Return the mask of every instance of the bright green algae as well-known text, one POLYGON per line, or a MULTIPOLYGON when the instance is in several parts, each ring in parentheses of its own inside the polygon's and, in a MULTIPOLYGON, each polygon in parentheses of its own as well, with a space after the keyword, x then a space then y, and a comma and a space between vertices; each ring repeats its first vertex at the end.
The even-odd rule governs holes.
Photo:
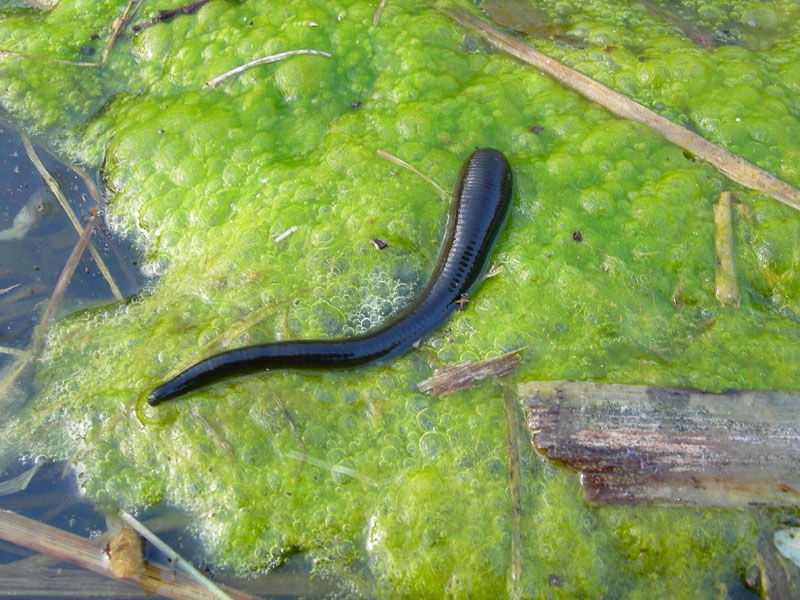
MULTIPOLYGON (((420 2, 389 2, 377 29, 371 26, 375 6, 361 2, 292 2, 219 2, 121 41, 102 70, 1 58, 0 96, 6 109, 69 157, 100 167, 111 194, 106 217, 114 231, 135 238, 145 253, 144 271, 158 275, 148 292, 123 304, 64 317, 52 333, 33 401, 4 431, 4 444, 40 455, 79 458, 82 488, 99 505, 141 509, 160 503, 181 507, 194 517, 199 557, 241 573, 277 566, 290 554, 304 551, 318 570, 335 572, 369 595, 360 570, 372 572, 378 593, 393 597, 495 597, 509 590, 511 519, 502 387, 496 381, 440 400, 416 392, 416 383, 445 363, 484 358, 526 345, 520 370, 504 386, 531 379, 568 379, 724 388, 792 389, 800 384, 798 215, 775 201, 741 188, 641 127, 620 121, 531 69, 487 49, 420 2), (409 301, 424 283, 437 254, 448 206, 427 183, 374 155, 378 147, 399 155, 449 189, 474 146, 496 146, 510 158, 516 181, 514 213, 493 258, 504 270, 483 284, 465 311, 399 361, 344 373, 269 373, 227 381, 152 410, 143 396, 170 373, 214 351, 217 339, 244 319, 257 323, 229 337, 228 346, 293 338, 342 336, 366 329, 409 301), (733 218, 742 307, 723 307, 715 301, 712 203, 723 189, 733 189, 740 202, 733 218), (213 90, 200 87, 219 73, 261 55, 302 47, 329 51, 333 58, 305 56, 246 72, 213 90), (387 240, 389 249, 375 252, 370 237, 387 240), (293 225, 299 229, 278 244, 271 240, 293 225)), ((553 18, 588 42, 582 49, 540 41, 541 48, 797 185, 800 40, 781 24, 795 16, 791 3, 687 2, 682 9, 706 27, 725 27, 741 46, 704 50, 634 4, 612 10, 603 2, 542 2, 553 18)), ((753 561, 758 519, 750 513, 586 507, 576 477, 544 462, 523 442, 523 595, 533 597, 694 597, 738 586, 739 573, 753 561), (561 588, 548 585, 550 573, 564 580, 561 588)), ((103 33, 124 2, 62 2, 50 13, 10 10, 0 18, 0 48, 80 61, 81 34, 103 33)), ((171 4, 143 5, 141 19, 171 4)))

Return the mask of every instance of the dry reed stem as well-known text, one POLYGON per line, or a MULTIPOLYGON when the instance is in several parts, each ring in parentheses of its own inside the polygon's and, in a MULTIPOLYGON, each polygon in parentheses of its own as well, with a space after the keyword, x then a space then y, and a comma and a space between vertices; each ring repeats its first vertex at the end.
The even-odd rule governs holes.
POLYGON ((521 597, 522 563, 522 507, 520 447, 519 441, 520 425, 518 412, 519 408, 514 391, 510 385, 503 385, 504 409, 508 449, 510 494, 511 499, 511 584, 510 597, 517 598, 521 597))
POLYGON ((736 306, 740 305, 740 293, 737 279, 735 262, 733 230, 730 192, 725 191, 720 195, 717 203, 713 205, 713 211, 715 228, 714 239, 717 264, 715 271, 715 294, 718 301, 723 304, 736 306))
POLYGON ((694 133, 673 123, 664 117, 604 85, 568 67, 462 10, 435 7, 461 25, 478 33, 492 46, 517 58, 545 72, 561 83, 620 117, 643 124, 666 139, 708 162, 729 178, 746 187, 766 194, 800 211, 800 191, 780 179, 694 133))
MULTIPOLYGON (((84 228, 78 241, 74 247, 60 275, 54 288, 39 325, 39 336, 43 335, 52 321, 81 258, 88 244, 96 222, 97 220, 95 216, 90 216, 89 220, 84 228)), ((37 354, 36 343, 34 346, 34 354, 37 354)))
MULTIPOLYGON (((55 180, 46 169, 32 145, 29 139, 24 134, 20 134, 27 154, 39 173, 58 200, 63 209, 79 235, 83 233, 83 228, 60 188, 55 180)), ((92 243, 90 242, 88 246, 90 252, 97 265, 110 287, 113 295, 118 301, 123 299, 121 292, 112 278, 108 269, 99 253, 92 243)))

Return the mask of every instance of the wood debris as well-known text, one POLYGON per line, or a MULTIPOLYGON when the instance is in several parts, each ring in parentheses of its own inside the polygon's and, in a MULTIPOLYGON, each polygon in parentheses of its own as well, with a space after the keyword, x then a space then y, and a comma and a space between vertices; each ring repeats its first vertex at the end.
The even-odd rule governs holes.
POLYGON ((512 372, 516 370, 521 360, 519 355, 522 349, 518 349, 497 357, 480 361, 447 366, 436 369, 431 377, 420 382, 417 389, 422 392, 429 392, 436 397, 472 387, 479 381, 492 377, 498 377, 512 372))
POLYGON ((731 390, 718 395, 693 389, 601 384, 582 382, 551 381, 522 383, 518 389, 535 447, 547 456, 580 473, 587 502, 604 505, 623 504, 685 505, 739 507, 755 505, 793 507, 800 505, 800 392, 752 391, 731 390))

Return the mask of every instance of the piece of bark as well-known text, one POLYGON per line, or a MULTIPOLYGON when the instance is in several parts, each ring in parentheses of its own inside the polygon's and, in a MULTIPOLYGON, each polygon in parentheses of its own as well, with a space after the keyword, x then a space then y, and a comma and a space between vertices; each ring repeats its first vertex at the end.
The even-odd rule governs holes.
POLYGON ((735 507, 754 505, 798 507, 800 501, 800 392, 730 391, 720 394, 712 394, 693 389, 551 381, 522 383, 518 389, 535 447, 547 456, 579 472, 588 503, 607 505, 619 504, 684 505, 735 507))

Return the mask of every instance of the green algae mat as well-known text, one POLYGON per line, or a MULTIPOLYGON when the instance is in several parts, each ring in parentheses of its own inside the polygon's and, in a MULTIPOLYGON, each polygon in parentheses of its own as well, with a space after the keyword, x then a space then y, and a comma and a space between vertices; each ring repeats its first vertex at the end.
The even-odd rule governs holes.
MULTIPOLYGON (((150 283, 137 297, 62 316, 49 334, 27 401, 3 419, 3 452, 73 461, 81 489, 98 507, 150 514, 176 506, 192 517, 189 533, 199 542, 191 559, 243 575, 273 569, 300 553, 315 573, 334 575, 347 595, 401 598, 645 598, 744 597, 744 576, 756 561, 761 526, 776 526, 780 514, 753 512, 586 506, 577 477, 535 455, 524 430, 521 439, 521 522, 513 524, 503 395, 519 381, 556 379, 721 389, 796 389, 800 387, 800 214, 768 197, 739 187, 701 161, 640 126, 620 120, 536 71, 493 50, 422 1, 389 0, 375 26, 376 2, 336 0, 270 2, 215 0, 193 13, 122 35, 100 68, 0 54, 0 103, 13 120, 66 159, 98 171, 109 195, 103 213, 108 229, 138 246, 150 283), (145 395, 170 374, 220 349, 275 340, 346 336, 365 331, 408 303, 424 284, 437 256, 448 204, 426 181, 375 154, 379 148, 400 157, 449 190, 474 147, 498 147, 511 162, 516 184, 513 213, 494 253, 494 273, 451 321, 399 360, 348 372, 274 372, 230 379, 156 408, 146 406, 145 395), (437 399, 416 386, 439 366, 497 356, 524 346, 520 367, 512 376, 437 399), (739 306, 716 301, 713 204, 724 190, 733 192, 733 230, 739 306), (221 73, 261 56, 302 48, 329 52, 255 67, 210 88, 203 85, 221 73), (521 570, 512 578, 512 536, 521 535, 521 570), (372 237, 389 244, 377 252, 372 237)), ((476 14, 502 16, 517 31, 546 30, 528 43, 796 186, 800 186, 800 8, 795 1, 687 0, 679 3, 542 0, 533 11, 527 2, 462 4, 476 14)), ((59 0, 48 11, 13 1, 0 2, 0 49, 26 55, 76 62, 100 61, 124 0, 59 0)), ((146 0, 132 22, 140 23, 181 2, 146 0)))

